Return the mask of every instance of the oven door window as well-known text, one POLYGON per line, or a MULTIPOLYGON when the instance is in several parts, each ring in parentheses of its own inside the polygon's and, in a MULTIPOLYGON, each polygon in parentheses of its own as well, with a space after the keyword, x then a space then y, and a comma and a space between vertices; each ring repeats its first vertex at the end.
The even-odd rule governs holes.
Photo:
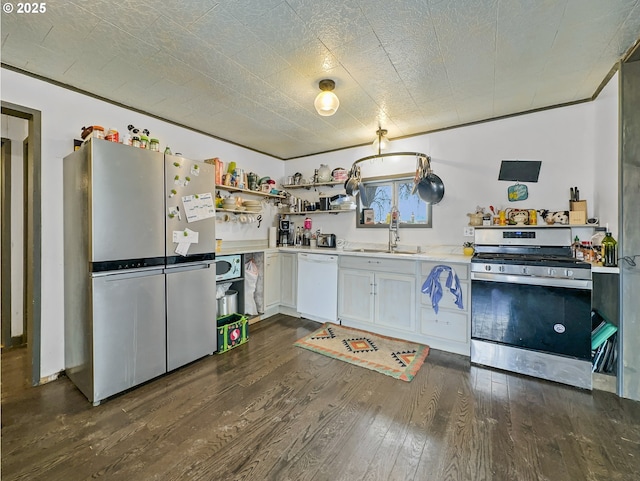
POLYGON ((590 343, 591 329, 591 294, 589 290, 483 281, 472 281, 472 338, 500 343, 507 345, 585 359, 591 359, 590 343))

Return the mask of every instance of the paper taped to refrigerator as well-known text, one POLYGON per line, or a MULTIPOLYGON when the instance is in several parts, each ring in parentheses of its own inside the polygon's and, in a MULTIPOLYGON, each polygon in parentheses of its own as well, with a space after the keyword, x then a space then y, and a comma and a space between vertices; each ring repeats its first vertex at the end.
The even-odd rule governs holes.
POLYGON ((193 195, 183 196, 182 200, 187 220, 188 223, 215 217, 215 210, 212 193, 206 193, 193 195))
POLYGON ((173 243, 198 243, 199 239, 199 233, 187 228, 182 231, 173 231, 173 243))
POLYGON ((183 243, 178 243, 178 244, 175 250, 175 253, 179 255, 186 256, 188 252, 188 250, 191 244, 187 242, 183 243))

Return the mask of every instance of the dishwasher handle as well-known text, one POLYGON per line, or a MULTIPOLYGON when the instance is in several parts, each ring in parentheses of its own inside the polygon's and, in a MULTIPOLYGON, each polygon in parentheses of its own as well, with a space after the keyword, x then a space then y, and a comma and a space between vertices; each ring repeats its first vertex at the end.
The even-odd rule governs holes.
POLYGON ((298 253, 299 261, 304 262, 312 263, 329 264, 337 263, 337 256, 332 255, 314 254, 298 253))

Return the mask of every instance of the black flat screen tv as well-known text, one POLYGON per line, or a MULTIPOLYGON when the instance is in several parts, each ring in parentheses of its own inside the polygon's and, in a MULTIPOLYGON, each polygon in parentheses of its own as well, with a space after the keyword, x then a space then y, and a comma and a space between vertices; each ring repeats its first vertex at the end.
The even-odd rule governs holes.
POLYGON ((536 182, 538 181, 541 164, 541 161, 502 160, 498 180, 524 182, 536 182))

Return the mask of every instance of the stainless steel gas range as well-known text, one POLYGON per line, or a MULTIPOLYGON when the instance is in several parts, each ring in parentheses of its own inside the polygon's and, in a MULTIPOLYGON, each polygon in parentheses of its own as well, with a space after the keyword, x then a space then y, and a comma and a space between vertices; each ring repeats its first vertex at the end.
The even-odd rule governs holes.
POLYGON ((571 385, 591 390, 591 293, 592 285, 590 264, 574 259, 571 254, 571 229, 567 227, 533 227, 523 226, 513 228, 479 227, 475 229, 476 253, 471 261, 472 307, 471 362, 571 385))

